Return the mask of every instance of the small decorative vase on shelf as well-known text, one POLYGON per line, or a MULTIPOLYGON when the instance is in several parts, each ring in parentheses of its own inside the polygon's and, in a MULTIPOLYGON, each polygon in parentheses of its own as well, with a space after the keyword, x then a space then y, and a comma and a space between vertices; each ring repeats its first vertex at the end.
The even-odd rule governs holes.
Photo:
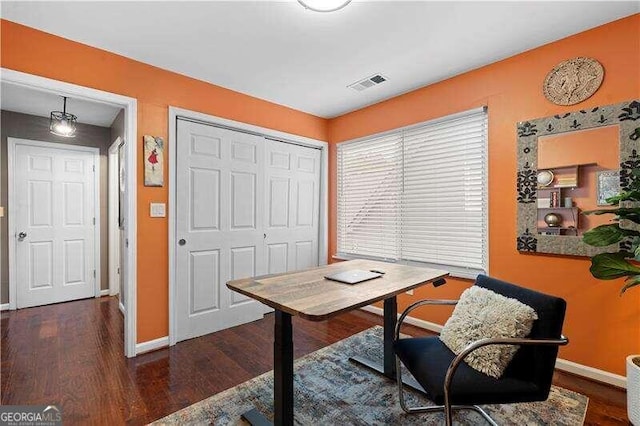
POLYGON ((537 175, 537 181, 539 186, 541 187, 545 187, 549 185, 553 182, 554 176, 554 174, 549 170, 542 170, 544 171, 540 171, 537 175))
POLYGON ((550 227, 559 227, 562 221, 562 217, 559 214, 555 213, 548 213, 544 218, 544 222, 550 227))

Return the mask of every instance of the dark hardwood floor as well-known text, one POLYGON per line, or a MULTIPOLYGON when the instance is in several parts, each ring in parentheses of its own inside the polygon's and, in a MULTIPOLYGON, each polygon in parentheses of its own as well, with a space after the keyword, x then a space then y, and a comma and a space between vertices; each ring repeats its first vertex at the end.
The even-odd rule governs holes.
MULTIPOLYGON (((272 351, 273 315, 268 315, 262 320, 183 342, 169 349, 163 349, 128 360, 123 355, 123 319, 113 296, 1 313, 1 345, 0 388, 2 404, 55 404, 62 405, 64 424, 144 424, 157 419, 272 369, 273 357, 272 351)), ((383 322, 381 317, 357 310, 325 322, 314 323, 294 318, 294 335, 295 357, 299 357, 383 322)), ((625 391, 567 374, 558 372, 554 381, 557 385, 586 394, 590 399, 586 421, 588 425, 627 425, 625 391)), ((406 330, 410 335, 428 334, 423 330, 409 326, 406 330)))

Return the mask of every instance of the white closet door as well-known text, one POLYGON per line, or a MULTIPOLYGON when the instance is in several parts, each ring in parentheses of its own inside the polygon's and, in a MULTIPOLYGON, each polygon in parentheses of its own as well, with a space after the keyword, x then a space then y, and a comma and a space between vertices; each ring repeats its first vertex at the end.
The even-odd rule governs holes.
POLYGON ((94 154, 87 151, 50 147, 46 144, 35 146, 15 140, 13 176, 13 202, 15 206, 15 241, 17 297, 17 307, 22 308, 91 297, 95 296, 95 236, 94 232, 95 192, 94 154))
POLYGON ((319 200, 321 150, 286 143, 267 140, 266 173, 265 247, 267 273, 278 273, 303 269, 318 266, 319 200))
POLYGON ((178 120, 177 165, 176 287, 177 341, 188 339, 262 318, 265 306, 226 288, 226 281, 264 274, 264 249, 263 222, 265 201, 261 190, 264 180, 264 138, 197 123, 178 120))

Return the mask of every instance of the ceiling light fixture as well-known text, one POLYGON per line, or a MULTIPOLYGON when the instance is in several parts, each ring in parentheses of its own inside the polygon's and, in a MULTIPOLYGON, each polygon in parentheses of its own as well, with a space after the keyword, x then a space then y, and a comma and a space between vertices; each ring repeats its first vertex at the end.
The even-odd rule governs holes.
POLYGON ((50 132, 56 135, 70 138, 75 137, 77 116, 66 112, 66 107, 67 97, 63 97, 63 111, 52 111, 50 114, 50 132))
POLYGON ((343 8, 351 2, 351 0, 297 0, 301 5, 307 9, 318 12, 329 12, 336 11, 343 8))

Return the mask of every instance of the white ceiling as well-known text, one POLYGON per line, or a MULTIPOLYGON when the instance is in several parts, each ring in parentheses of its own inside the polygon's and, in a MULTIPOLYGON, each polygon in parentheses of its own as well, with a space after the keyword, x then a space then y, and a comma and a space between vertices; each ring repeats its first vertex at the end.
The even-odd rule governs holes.
POLYGON ((509 2, 354 1, 342 10, 330 13, 319 13, 306 10, 294 0, 249 2, 237 0, 210 2, 1 2, 1 13, 4 18, 244 93, 324 117, 333 117, 493 62, 590 28, 639 12, 640 2, 591 1, 509 2), (384 74, 390 80, 361 93, 345 86, 376 73, 384 74))
MULTIPOLYGON (((59 95, 54 93, 36 90, 22 86, 10 84, 3 82, 0 86, 0 105, 2 110, 12 111, 17 112, 44 117, 49 117, 51 111, 62 111, 63 107, 63 98, 59 95)), ((103 104, 79 99, 67 98, 67 112, 76 115, 79 123, 90 124, 105 127, 110 127, 121 108, 103 104)))

